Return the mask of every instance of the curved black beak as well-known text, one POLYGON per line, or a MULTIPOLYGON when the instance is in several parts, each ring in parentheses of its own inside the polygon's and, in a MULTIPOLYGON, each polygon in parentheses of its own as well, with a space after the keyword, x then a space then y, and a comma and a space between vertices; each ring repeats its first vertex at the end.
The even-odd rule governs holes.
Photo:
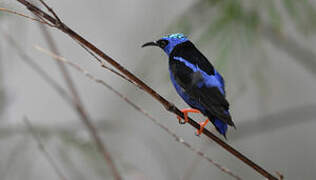
POLYGON ((160 46, 155 42, 148 42, 146 43, 141 46, 142 48, 148 46, 160 46))

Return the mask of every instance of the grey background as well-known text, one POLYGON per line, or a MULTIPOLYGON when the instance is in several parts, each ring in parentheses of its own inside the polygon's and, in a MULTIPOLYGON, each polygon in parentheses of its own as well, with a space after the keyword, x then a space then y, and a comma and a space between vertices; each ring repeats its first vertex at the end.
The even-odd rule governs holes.
MULTIPOLYGON (((238 130, 229 129, 227 142, 256 162, 272 172, 279 171, 285 175, 286 179, 314 179, 316 167, 315 123, 316 93, 315 76, 294 58, 278 49, 269 40, 261 40, 260 45, 246 50, 236 48, 228 54, 229 63, 221 71, 226 79, 228 99, 231 103, 231 111, 238 130), (261 72, 258 79, 256 72, 261 72)), ((23 62, 17 54, 16 50, 1 37, 0 45, 1 73, 0 86, 5 98, 1 98, 2 112, 0 122, 0 179, 59 179, 45 159, 22 122, 23 116, 27 115, 33 124, 40 132, 47 148, 68 179, 112 179, 111 173, 96 151, 77 115, 48 84, 23 62)), ((114 1, 47 1, 67 25, 87 39, 134 73, 162 95, 182 109, 188 106, 178 97, 169 80, 166 55, 160 50, 152 48, 144 49, 140 48, 142 43, 160 38, 162 34, 174 32, 168 29, 195 1, 188 0, 162 1, 141 0, 129 1, 118 0, 114 1)), ((105 88, 89 80, 80 73, 69 68, 78 90, 86 108, 94 121, 100 128, 104 142, 108 147, 122 175, 127 179, 233 179, 187 149, 142 115, 105 88)), ((154 116, 195 147, 200 149, 210 157, 245 179, 264 179, 255 172, 207 138, 194 136, 194 130, 189 125, 179 126, 175 116, 165 111, 162 106, 145 93, 121 79, 99 67, 96 61, 71 39, 55 29, 50 30, 63 56, 85 68, 93 74, 109 83, 154 116)), ((9 32, 30 57, 34 60, 57 81, 66 87, 55 63, 46 55, 34 49, 34 45, 48 48, 37 23, 16 16, 2 14, 0 23, 1 31, 9 32)), ((310 51, 315 52, 315 35, 306 37, 296 32, 292 24, 285 22, 284 33, 291 36, 310 51)), ((196 44, 213 63, 219 56, 216 41, 212 41, 204 45, 196 44)), ((14 1, 0 1, 0 7, 5 7, 29 14, 22 6, 14 1)), ((199 27, 196 32, 189 35, 193 42, 199 42, 199 27)), ((192 115, 202 121, 204 117, 192 115)))

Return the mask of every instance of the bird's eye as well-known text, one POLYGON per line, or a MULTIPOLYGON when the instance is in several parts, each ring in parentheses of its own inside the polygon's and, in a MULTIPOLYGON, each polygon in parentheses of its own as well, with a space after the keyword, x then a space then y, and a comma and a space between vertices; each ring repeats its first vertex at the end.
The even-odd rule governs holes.
POLYGON ((169 42, 166 40, 158 40, 157 43, 159 46, 159 47, 164 48, 168 45, 169 42))

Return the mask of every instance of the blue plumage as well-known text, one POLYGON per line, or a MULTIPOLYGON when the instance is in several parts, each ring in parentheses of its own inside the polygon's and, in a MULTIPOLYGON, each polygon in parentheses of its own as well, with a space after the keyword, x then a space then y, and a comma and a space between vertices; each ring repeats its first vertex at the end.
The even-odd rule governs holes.
POLYGON ((227 125, 235 126, 229 113, 229 104, 225 98, 225 86, 223 78, 206 58, 183 34, 178 33, 163 37, 159 40, 155 42, 150 42, 143 45, 144 46, 152 45, 161 47, 169 57, 169 71, 171 80, 178 94, 182 97, 185 102, 193 108, 198 110, 203 114, 209 118, 216 128, 218 132, 226 137, 227 125))
POLYGON ((174 57, 173 58, 173 59, 184 63, 186 66, 193 70, 193 72, 197 72, 201 73, 203 79, 196 84, 199 87, 205 86, 210 87, 216 87, 220 90, 221 94, 225 95, 224 86, 224 82, 222 77, 214 68, 215 74, 213 75, 209 75, 194 64, 193 64, 181 57, 176 57, 178 56, 174 57))

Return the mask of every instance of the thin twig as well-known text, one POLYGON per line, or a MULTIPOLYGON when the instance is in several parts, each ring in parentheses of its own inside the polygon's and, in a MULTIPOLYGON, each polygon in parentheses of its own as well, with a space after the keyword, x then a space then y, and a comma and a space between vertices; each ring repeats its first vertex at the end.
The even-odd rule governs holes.
POLYGON ((63 100, 64 99, 68 104, 72 104, 72 99, 69 95, 53 78, 49 76, 49 74, 44 71, 40 66, 27 55, 24 51, 14 40, 8 33, 2 31, 2 33, 6 36, 4 36, 7 40, 17 51, 16 51, 22 60, 24 62, 29 66, 36 72, 44 79, 44 81, 51 85, 56 91, 58 93, 59 93, 63 100))
MULTIPOLYGON (((64 89, 52 78, 44 71, 43 71, 39 65, 35 62, 24 52, 22 48, 20 48, 10 35, 6 34, 8 33, 3 33, 7 36, 4 37, 7 38, 8 42, 17 49, 17 51, 23 61, 28 65, 35 71, 49 84, 59 93, 68 104, 73 105, 74 101, 72 99, 64 89)), ((108 160, 108 156, 110 156, 110 154, 106 151, 101 150, 102 149, 100 144, 97 144, 98 147, 107 162, 109 163, 108 160), (107 158, 107 159, 105 158, 106 156, 107 158)), ((78 111, 78 107, 74 106, 75 110, 78 111)), ((98 143, 99 141, 102 143, 101 139, 99 137, 98 143)), ((95 126, 94 129, 92 130, 96 130, 95 126)))
MULTIPOLYGON (((112 58, 107 55, 102 51, 85 39, 71 29, 67 26, 48 14, 38 8, 29 2, 25 0, 16 0, 25 6, 29 10, 36 15, 41 17, 55 25, 58 29, 67 34, 74 39, 75 39, 113 66, 124 75, 135 83, 142 87, 143 90, 145 91, 162 104, 165 108, 167 110, 183 118, 185 117, 182 112, 174 105, 168 101, 164 98, 142 81, 112 58)), ((245 163, 250 167, 251 167, 263 176, 269 179, 274 180, 278 179, 273 175, 252 161, 244 155, 232 147, 222 140, 206 129, 202 133, 207 136, 233 155, 245 163)), ((196 129, 200 129, 200 124, 190 118, 189 119, 188 123, 196 129)))
POLYGON ((131 106, 136 110, 140 112, 147 117, 155 124, 161 128, 171 136, 178 142, 179 142, 188 148, 199 156, 205 159, 212 164, 218 168, 222 171, 228 174, 236 179, 241 180, 241 178, 230 170, 208 157, 206 154, 195 148, 184 140, 184 139, 175 134, 171 129, 161 123, 151 115, 140 107, 134 103, 128 98, 115 89, 104 81, 100 79, 97 78, 90 73, 86 70, 82 68, 78 65, 56 54, 38 46, 35 46, 36 49, 52 57, 56 60, 64 63, 69 65, 75 69, 82 73, 90 79, 102 85, 107 88, 118 96, 131 106))
MULTIPOLYGON (((61 64, 60 68, 66 80, 68 86, 72 93, 74 97, 74 101, 71 101, 76 105, 76 109, 80 115, 80 116, 89 130, 99 149, 107 163, 109 164, 115 178, 115 179, 119 180, 122 179, 119 174, 109 153, 106 149, 104 143, 102 143, 101 139, 98 134, 96 129, 88 118, 88 116, 84 109, 74 86, 66 70, 62 68, 61 64)), ((51 78, 43 71, 39 68, 39 66, 32 61, 24 54, 20 54, 23 59, 29 59, 26 62, 38 72, 38 73, 42 75, 44 79, 48 82, 61 94, 67 99, 69 99, 64 90, 57 85, 55 81, 51 78)), ((41 20, 30 17, 4 8, 0 8, 0 11, 3 11, 14 14, 33 20, 50 26, 51 27, 57 27, 54 25, 52 25, 43 20, 42 16, 38 16, 41 20)), ((49 43, 51 47, 51 48, 55 46, 54 45, 49 43)), ((52 41, 51 37, 48 41, 48 42, 52 42, 52 41)), ((47 32, 45 37, 49 37, 49 34, 48 36, 47 32)), ((53 49, 57 51, 56 47, 53 49)))
POLYGON ((15 11, 9 9, 3 8, 0 7, 0 11, 1 11, 17 15, 31 20, 36 21, 40 23, 41 23, 51 26, 49 27, 53 27, 55 26, 51 24, 46 22, 47 21, 45 21, 41 19, 32 18, 32 17, 25 15, 21 13, 19 13, 15 11))
POLYGON ((25 118, 24 116, 24 122, 27 127, 29 130, 32 136, 37 143, 40 151, 41 151, 43 155, 52 167, 58 176, 61 180, 67 180, 66 176, 64 175, 55 162, 52 156, 50 155, 41 139, 35 132, 31 123, 26 116, 25 118))
MULTIPOLYGON (((85 109, 77 90, 75 87, 74 83, 68 71, 62 62, 57 62, 59 69, 60 69, 66 83, 73 97, 73 104, 76 108, 79 115, 81 119, 87 128, 91 136, 94 140, 100 152, 103 156, 104 160, 107 162, 110 167, 111 171, 113 175, 116 180, 121 180, 122 178, 116 166, 112 157, 107 149, 108 149, 102 141, 97 129, 96 128, 93 124, 86 110, 85 109)), ((52 37, 46 28, 46 27, 40 24, 40 27, 49 46, 52 51, 56 54, 60 54, 58 49, 52 37)), ((55 25, 58 26, 62 23, 58 17, 55 13, 44 1, 40 0, 40 1, 53 15, 57 20, 58 24, 55 25)))
POLYGON ((54 12, 52 8, 47 5, 43 0, 38 0, 42 3, 40 4, 43 4, 48 11, 55 17, 58 22, 61 22, 60 18, 59 18, 55 12, 54 12))
MULTIPOLYGON (((10 42, 18 51, 19 55, 20 55, 22 60, 25 62, 34 70, 49 84, 59 93, 68 104, 73 105, 73 101, 72 99, 63 88, 61 88, 59 84, 44 71, 40 68, 40 66, 33 61, 30 57, 26 55, 23 51, 9 35, 4 36, 7 38, 8 42, 10 42)), ((107 151, 105 152, 101 152, 104 157, 105 157, 105 154, 108 153, 107 151)), ((78 110, 77 107, 74 107, 76 111, 78 110)), ((98 145, 100 151, 102 151, 99 146, 101 145, 98 145)), ((109 163, 107 159, 105 160, 109 163)), ((102 140, 99 137, 100 141, 102 140)), ((110 156, 110 154, 106 155, 109 156, 110 156)))
MULTIPOLYGON (((77 41, 78 44, 92 56, 100 63, 101 67, 106 69, 120 77, 129 82, 139 87, 138 85, 133 82, 129 79, 127 78, 122 74, 112 68, 109 67, 105 65, 105 63, 92 52, 82 44, 81 43, 77 41)), ((74 40, 76 41, 75 38, 74 40)))

